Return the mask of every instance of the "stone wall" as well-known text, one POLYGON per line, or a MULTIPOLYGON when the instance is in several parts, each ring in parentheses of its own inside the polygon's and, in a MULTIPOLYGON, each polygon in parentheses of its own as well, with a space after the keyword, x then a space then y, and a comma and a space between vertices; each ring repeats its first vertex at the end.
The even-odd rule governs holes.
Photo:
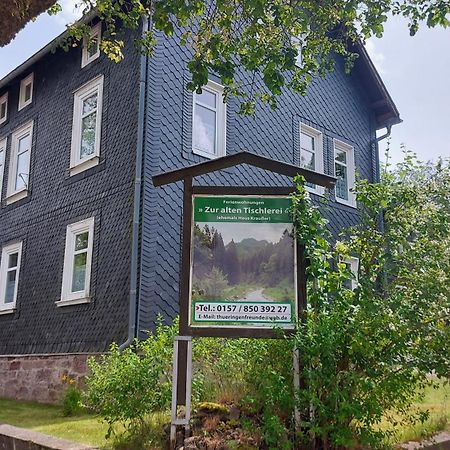
POLYGON ((62 394, 69 384, 69 380, 74 380, 74 385, 83 387, 87 371, 87 358, 93 354, 82 353, 84 354, 34 355, 0 356, 0 397, 13 399, 30 400, 46 403, 57 403, 60 399, 62 394))

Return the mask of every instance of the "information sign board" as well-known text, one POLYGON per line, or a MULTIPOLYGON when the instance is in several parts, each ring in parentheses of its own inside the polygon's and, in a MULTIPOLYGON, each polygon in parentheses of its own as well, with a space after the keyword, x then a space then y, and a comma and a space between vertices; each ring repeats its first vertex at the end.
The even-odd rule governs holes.
POLYGON ((191 235, 191 249, 189 323, 190 327, 239 328, 271 328, 276 327, 293 329, 297 317, 297 271, 296 266, 297 248, 293 234, 293 225, 290 211, 292 202, 289 196, 224 195, 194 194, 192 198, 193 208, 191 235))

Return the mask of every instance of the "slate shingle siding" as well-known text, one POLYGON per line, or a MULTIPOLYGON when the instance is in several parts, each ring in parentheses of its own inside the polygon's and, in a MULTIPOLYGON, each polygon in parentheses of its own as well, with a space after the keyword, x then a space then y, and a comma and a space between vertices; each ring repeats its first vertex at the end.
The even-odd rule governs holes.
MULTIPOLYGON (((162 314, 165 319, 172 319, 178 312, 179 276, 182 183, 155 189, 151 182, 151 175, 202 161, 202 157, 193 154, 191 150, 192 128, 192 95, 185 87, 189 77, 186 66, 189 59, 189 52, 178 46, 175 39, 160 38, 158 47, 148 67, 147 124, 145 155, 145 179, 142 216, 142 236, 140 286, 139 329, 146 330, 151 328, 157 314, 162 314)), ((374 155, 373 141, 375 137, 374 119, 360 81, 356 72, 349 76, 345 74, 343 61, 337 59, 335 71, 324 79, 315 80, 305 98, 287 91, 278 100, 278 107, 274 112, 268 107, 259 107, 255 117, 237 116, 238 102, 232 99, 227 107, 227 155, 244 149, 280 160, 299 164, 299 125, 301 121, 323 132, 325 173, 334 173, 333 150, 333 138, 337 138, 354 146, 356 167, 360 177, 374 180, 377 176, 377 161, 374 155)), ((197 179, 197 184, 276 185, 290 183, 286 178, 275 176, 263 171, 242 166, 197 179)), ((334 235, 359 219, 355 209, 339 204, 333 200, 323 211, 330 222, 330 227, 334 235)), ((250 80, 242 73, 240 78, 248 84, 250 80)))
POLYGON ((0 219, 0 247, 14 240, 24 240, 16 310, 14 314, 0 315, 0 354, 57 353, 105 350, 112 340, 121 341, 125 339, 127 330, 131 243, 131 230, 139 84, 139 57, 130 39, 124 50, 126 62, 118 64, 108 61, 103 55, 81 70, 81 47, 65 52, 60 49, 40 59, 31 69, 34 73, 33 104, 17 112, 20 77, 9 86, 8 122, 0 126, 0 138, 8 136, 7 153, 0 219), (103 109, 100 158, 100 165, 69 178, 69 171, 74 91, 100 74, 104 74, 103 109), (92 303, 57 308, 54 302, 60 299, 67 224, 95 216, 94 244, 91 281, 92 303), (34 122, 29 195, 25 199, 7 206, 5 200, 12 131, 32 118, 34 122))

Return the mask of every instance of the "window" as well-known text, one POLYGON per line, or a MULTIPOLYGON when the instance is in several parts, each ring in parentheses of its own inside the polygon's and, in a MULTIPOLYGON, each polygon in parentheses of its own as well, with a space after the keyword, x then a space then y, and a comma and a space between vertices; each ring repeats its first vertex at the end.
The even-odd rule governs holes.
POLYGON ((355 174, 354 151, 353 147, 345 143, 334 139, 335 175, 337 179, 335 189, 336 201, 356 208, 356 197, 353 191, 355 182, 355 174))
POLYGON ((345 284, 345 287, 352 290, 356 289, 358 282, 359 260, 358 258, 354 257, 348 257, 343 261, 346 265, 348 270, 351 272, 352 276, 345 284))
POLYGON ((291 45, 295 48, 296 48, 298 52, 295 60, 295 64, 298 68, 302 66, 302 53, 303 39, 305 35, 303 34, 304 35, 296 36, 292 36, 291 39, 291 45))
POLYGON ((0 314, 14 311, 17 297, 20 265, 21 261, 22 243, 18 243, 12 244, 4 247, 2 251, 0 265, 0 314))
POLYGON ((226 105, 223 101, 223 87, 215 82, 209 81, 207 85, 203 87, 201 94, 193 93, 193 153, 210 158, 224 156, 226 153, 226 105))
POLYGON ((103 84, 103 76, 100 76, 85 85, 75 92, 74 99, 73 125, 72 134, 71 158, 70 167, 70 174, 73 175, 96 165, 99 161, 102 108, 103 84))
POLYGON ((67 227, 63 275, 61 301, 56 303, 58 305, 84 303, 89 302, 91 264, 92 257, 94 222, 94 218, 90 218, 85 220, 72 224, 67 227))
POLYGON ((82 58, 81 67, 84 67, 99 57, 100 53, 101 28, 101 27, 101 21, 91 29, 90 39, 85 37, 83 41, 82 58))
POLYGON ((0 124, 4 123, 7 119, 8 107, 8 93, 6 93, 0 97, 0 124))
POLYGON ((11 203, 27 196, 29 185, 30 163, 32 144, 33 126, 33 122, 29 122, 14 132, 12 136, 11 149, 11 155, 8 176, 7 199, 7 203, 11 203))
MULTIPOLYGON (((322 133, 317 130, 302 123, 300 125, 300 166, 306 169, 317 172, 323 173, 323 144, 322 133)), ((306 183, 306 188, 310 191, 322 195, 323 193, 323 187, 315 185, 310 183, 306 183)))
POLYGON ((19 101, 18 110, 20 110, 32 103, 33 91, 33 86, 34 74, 32 73, 22 80, 21 81, 20 86, 19 101))
POLYGON ((0 202, 1 200, 2 189, 3 183, 4 169, 5 161, 6 149, 7 139, 5 138, 0 140, 0 202))

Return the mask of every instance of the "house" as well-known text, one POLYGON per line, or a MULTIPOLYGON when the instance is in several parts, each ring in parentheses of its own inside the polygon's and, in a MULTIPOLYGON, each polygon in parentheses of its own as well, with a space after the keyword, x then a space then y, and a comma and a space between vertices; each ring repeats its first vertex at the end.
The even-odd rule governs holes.
MULTIPOLYGON (((238 151, 242 149, 339 177, 325 212, 335 233, 358 220, 358 211, 352 187, 357 175, 375 182, 379 177, 379 167, 376 131, 400 122, 399 113, 363 47, 356 48, 361 55, 351 75, 345 75, 343 60, 337 59, 335 71, 325 78, 315 80, 305 98, 288 91, 281 95, 276 112, 260 106, 255 117, 241 117, 235 99, 224 105, 220 80, 212 76, 200 95, 186 90, 188 51, 175 40, 161 37, 152 59, 138 54, 133 43, 139 32, 127 32, 123 63, 110 62, 98 49, 103 26, 93 20, 91 24, 94 45, 73 48, 66 52, 50 43, 0 81, 0 396, 55 402, 61 390, 61 375, 68 374, 78 380, 86 374, 86 357, 106 351, 112 341, 125 345, 152 328, 158 313, 170 321, 178 312, 181 207, 181 186, 177 184, 155 189, 150 178, 155 174, 238 151)), ((242 166, 197 180, 201 184, 280 185, 291 180, 242 166)), ((312 197, 318 201, 324 193, 318 186, 310 186, 312 197)))

